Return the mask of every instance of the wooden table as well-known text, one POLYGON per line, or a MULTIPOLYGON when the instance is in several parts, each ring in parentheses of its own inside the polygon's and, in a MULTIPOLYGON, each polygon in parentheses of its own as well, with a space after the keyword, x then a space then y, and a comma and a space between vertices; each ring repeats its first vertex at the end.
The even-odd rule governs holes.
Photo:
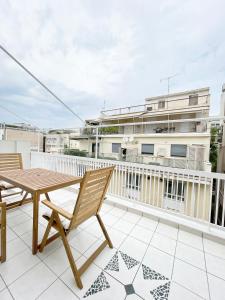
POLYGON ((49 199, 48 192, 69 186, 75 184, 80 183, 82 179, 81 177, 77 177, 39 168, 34 169, 2 171, 0 173, 0 179, 12 184, 17 187, 18 187, 31 194, 33 199, 33 228, 32 249, 32 253, 36 255, 38 248, 38 225, 39 207, 40 195, 45 194, 47 199, 49 199))

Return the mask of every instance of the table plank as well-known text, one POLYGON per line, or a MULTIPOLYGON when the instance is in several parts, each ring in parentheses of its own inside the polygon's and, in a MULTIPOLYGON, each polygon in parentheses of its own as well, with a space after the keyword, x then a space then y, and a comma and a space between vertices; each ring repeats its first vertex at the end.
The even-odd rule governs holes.
POLYGON ((82 179, 81 177, 74 176, 60 173, 44 169, 38 168, 33 168, 35 169, 16 170, 4 171, 0 171, 0 179, 6 181, 27 191, 33 193, 37 191, 41 193, 49 192, 53 190, 58 189, 75 184, 80 183, 82 179))

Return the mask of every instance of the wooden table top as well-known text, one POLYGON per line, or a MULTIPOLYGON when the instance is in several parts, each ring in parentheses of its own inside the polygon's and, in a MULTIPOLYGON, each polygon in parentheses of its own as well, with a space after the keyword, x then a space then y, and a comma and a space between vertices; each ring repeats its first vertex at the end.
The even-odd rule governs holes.
POLYGON ((34 193, 35 192, 44 193, 79 183, 82 181, 82 177, 78 177, 64 174, 52 171, 46 169, 36 168, 31 169, 24 169, 5 171, 0 171, 0 179, 19 187, 28 192, 34 193))

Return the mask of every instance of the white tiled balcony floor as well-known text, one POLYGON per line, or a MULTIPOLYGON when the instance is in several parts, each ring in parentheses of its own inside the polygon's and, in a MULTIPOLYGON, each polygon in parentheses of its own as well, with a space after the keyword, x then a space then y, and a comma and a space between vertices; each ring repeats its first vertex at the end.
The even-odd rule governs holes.
MULTIPOLYGON (((173 226, 105 204, 104 203, 101 214, 115 248, 113 249, 106 247, 82 276, 84 288, 80 291, 76 286, 61 240, 56 241, 45 248, 43 253, 32 256, 31 251, 32 205, 27 205, 7 212, 7 261, 0 265, 0 299, 20 299, 24 300, 41 299, 61 299, 65 300, 87 298, 91 300, 112 299, 119 300, 125 299, 129 300, 148 299, 160 300, 164 299, 177 300, 206 299, 219 300, 225 299, 225 246, 202 236, 185 231, 177 226, 173 226)), ((93 217, 71 233, 69 239, 78 267, 94 251, 104 237, 96 221, 93 217)), ((74 194, 68 191, 63 190, 50 194, 52 201, 58 203, 73 202, 74 194)), ((47 222, 42 218, 40 212, 40 240, 47 222)), ((43 206, 39 209, 43 212, 43 206)))

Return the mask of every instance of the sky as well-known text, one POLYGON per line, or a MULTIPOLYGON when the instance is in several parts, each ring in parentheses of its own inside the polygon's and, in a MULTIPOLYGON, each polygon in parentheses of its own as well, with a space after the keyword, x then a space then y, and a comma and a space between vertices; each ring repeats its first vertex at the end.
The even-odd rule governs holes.
MULTIPOLYGON (((83 119, 94 118, 98 116, 103 108, 107 109, 125 106, 143 104, 146 97, 167 94, 167 82, 159 79, 176 74, 178 75, 171 80, 170 91, 175 92, 210 86, 211 96, 211 115, 217 115, 219 111, 221 88, 225 80, 225 0, 219 0, 122 0, 63 0, 27 0, 0 0, 0 44, 19 60, 83 119)), ((41 128, 68 128, 82 126, 82 122, 69 112, 0 50, 0 122, 16 123, 26 121, 41 128), (11 114, 3 107, 15 113, 11 114)))

